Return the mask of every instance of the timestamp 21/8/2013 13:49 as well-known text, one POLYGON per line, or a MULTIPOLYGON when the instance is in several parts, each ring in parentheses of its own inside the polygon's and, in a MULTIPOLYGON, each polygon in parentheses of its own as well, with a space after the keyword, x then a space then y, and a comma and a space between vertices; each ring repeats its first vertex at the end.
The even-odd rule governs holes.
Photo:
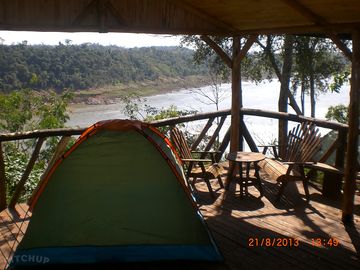
MULTIPOLYGON (((300 241, 298 238, 286 237, 249 237, 247 243, 249 248, 250 247, 297 247, 300 245, 300 241)), ((317 237, 315 238, 311 238, 310 240, 310 244, 315 247, 336 247, 340 245, 340 243, 338 239, 334 238, 323 238, 317 237)))

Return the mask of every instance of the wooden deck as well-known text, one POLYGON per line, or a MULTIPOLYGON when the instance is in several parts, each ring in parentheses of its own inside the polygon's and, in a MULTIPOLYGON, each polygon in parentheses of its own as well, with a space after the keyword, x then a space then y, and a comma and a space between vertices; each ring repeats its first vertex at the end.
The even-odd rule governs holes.
MULTIPOLYGON (((206 268, 225 269, 325 269, 360 269, 360 196, 356 196, 355 211, 355 227, 345 228, 341 221, 341 201, 335 201, 325 200, 316 189, 310 188, 311 200, 309 204, 305 202, 303 190, 301 184, 289 184, 281 201, 274 203, 277 189, 276 184, 267 179, 266 175, 262 174, 264 190, 264 196, 259 199, 259 192, 253 187, 248 188, 250 195, 240 198, 238 184, 236 190, 234 182, 230 186, 229 191, 217 190, 217 199, 211 199, 204 183, 197 184, 200 209, 219 247, 225 258, 224 264, 206 268), (333 246, 324 247, 314 246, 314 240, 319 238, 324 240, 333 246), (336 240, 340 242, 338 246, 334 246, 336 240)), ((6 255, 15 247, 25 231, 28 219, 25 215, 27 209, 26 205, 16 205, 20 218, 7 210, 0 213, 0 250, 0 269, 4 269, 5 261, 2 254, 6 255), (25 217, 25 223, 20 226, 25 217)), ((174 269, 173 265, 167 265, 163 267, 150 267, 150 269, 174 269)), ((94 269, 120 269, 120 266, 98 267, 94 269)), ((189 265, 180 265, 175 269, 192 269, 189 265)), ((141 265, 130 269, 149 269, 141 265)), ((196 269, 205 269, 203 266, 196 269)))

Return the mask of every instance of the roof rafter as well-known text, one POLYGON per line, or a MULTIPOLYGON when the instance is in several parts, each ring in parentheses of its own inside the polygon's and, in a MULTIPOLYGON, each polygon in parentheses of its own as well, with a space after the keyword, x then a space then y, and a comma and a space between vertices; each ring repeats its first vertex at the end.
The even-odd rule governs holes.
POLYGON ((301 14, 302 16, 306 18, 310 21, 319 26, 325 31, 325 33, 337 46, 350 61, 352 60, 352 53, 351 51, 341 40, 332 30, 332 28, 330 24, 322 17, 318 15, 308 8, 296 0, 281 0, 285 3, 301 14))
POLYGON ((216 27, 216 28, 220 28, 228 32, 234 32, 238 31, 238 30, 215 17, 204 12, 199 10, 188 3, 184 3, 183 1, 171 0, 167 0, 167 1, 172 3, 176 6, 180 7, 190 13, 202 19, 208 23, 216 27))
POLYGON ((225 63, 229 68, 232 68, 232 60, 228 54, 214 41, 208 36, 207 35, 203 35, 199 37, 209 46, 214 50, 225 63))

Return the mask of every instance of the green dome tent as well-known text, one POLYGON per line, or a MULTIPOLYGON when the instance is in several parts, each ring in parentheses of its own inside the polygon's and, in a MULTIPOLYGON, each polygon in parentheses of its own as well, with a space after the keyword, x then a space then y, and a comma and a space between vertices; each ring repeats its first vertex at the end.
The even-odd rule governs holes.
POLYGON ((154 128, 138 121, 122 120, 109 120, 97 123, 85 131, 70 150, 65 153, 61 159, 57 161, 34 195, 30 207, 33 212, 28 228, 12 259, 12 266, 42 264, 76 264, 184 260, 207 261, 221 261, 222 257, 213 241, 190 193, 185 185, 185 180, 180 162, 168 139, 154 128))

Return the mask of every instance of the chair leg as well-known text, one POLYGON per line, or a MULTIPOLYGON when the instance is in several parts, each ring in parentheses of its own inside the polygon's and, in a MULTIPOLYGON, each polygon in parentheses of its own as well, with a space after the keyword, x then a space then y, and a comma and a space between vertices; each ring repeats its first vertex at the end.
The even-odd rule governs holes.
POLYGON ((224 188, 224 184, 220 175, 217 177, 220 187, 220 188, 224 188))
POLYGON ((280 187, 276 198, 276 202, 278 202, 280 200, 282 193, 283 195, 284 190, 286 187, 288 183, 287 181, 285 182, 281 182, 281 186, 280 187))
POLYGON ((304 178, 302 181, 303 181, 303 185, 306 197, 306 201, 310 201, 310 198, 308 186, 308 180, 304 178))
POLYGON ((197 178, 195 177, 193 177, 193 180, 191 182, 191 186, 192 186, 194 190, 198 190, 196 188, 196 184, 195 186, 197 178))
POLYGON ((208 177, 206 176, 205 175, 204 180, 205 182, 212 198, 216 197, 215 196, 214 192, 212 188, 208 177))

